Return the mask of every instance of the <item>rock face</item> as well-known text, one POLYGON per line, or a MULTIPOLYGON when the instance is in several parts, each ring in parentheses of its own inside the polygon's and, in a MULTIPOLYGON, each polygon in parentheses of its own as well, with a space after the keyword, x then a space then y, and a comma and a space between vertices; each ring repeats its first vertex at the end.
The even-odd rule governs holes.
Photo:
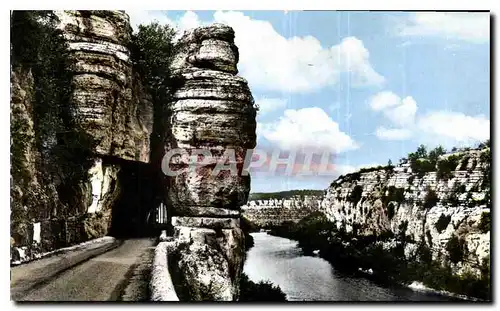
POLYGON ((242 207, 243 216, 252 223, 262 228, 277 226, 282 225, 287 222, 291 222, 296 223, 305 217, 316 211, 320 210, 322 199, 322 197, 314 196, 295 196, 287 199, 253 200, 248 202, 248 204, 242 207))
MULTIPOLYGON (((245 254, 243 233, 240 227, 240 206, 246 203, 250 186, 250 177, 241 174, 247 149, 254 149, 256 141, 256 127, 254 101, 245 79, 237 76, 238 50, 234 43, 234 31, 229 27, 217 24, 188 31, 180 41, 180 49, 172 65, 173 77, 176 86, 172 103, 167 103, 165 151, 181 147, 189 156, 197 148, 211 153, 205 160, 209 164, 168 179, 164 189, 158 168, 150 162, 150 137, 153 125, 153 110, 151 97, 145 93, 138 75, 134 72, 127 47, 132 35, 127 14, 117 11, 55 11, 70 53, 73 90, 71 96, 72 118, 81 130, 95 142, 88 167, 79 181, 64 188, 64 177, 57 182, 37 163, 40 151, 35 147, 36 123, 32 114, 36 81, 28 68, 13 68, 11 82, 12 92, 11 107, 13 159, 15 171, 11 173, 12 224, 11 229, 11 261, 17 262, 32 259, 45 252, 109 234, 117 222, 122 224, 122 231, 132 231, 150 215, 138 206, 157 204, 158 193, 167 193, 164 198, 170 209, 168 215, 174 228, 176 250, 168 255, 173 258, 172 272, 177 278, 176 286, 181 300, 238 300, 239 280, 245 254), (227 170, 213 175, 218 161, 229 155, 230 160, 224 164, 236 167, 240 173, 231 175, 227 170), (46 181, 39 179, 41 175, 48 176, 46 181)), ((178 155, 169 161, 174 171, 185 168, 190 162, 178 155)))
MULTIPOLYGON (((33 244, 34 238, 34 222, 30 221, 36 212, 32 204, 37 201, 43 211, 48 211, 48 206, 55 203, 47 193, 55 189, 47 189, 39 179, 36 164, 39 153, 35 145, 35 135, 32 103, 34 96, 34 82, 31 70, 20 68, 14 68, 11 73, 11 183, 10 187, 11 197, 11 246, 25 246, 33 244)), ((18 250, 12 250, 17 258, 18 250)), ((39 219, 36 214, 35 220, 39 219)))
POLYGON ((145 162, 149 162, 149 140, 152 129, 152 104, 137 91, 140 87, 140 81, 134 78, 128 45, 132 32, 127 14, 120 11, 55 11, 60 20, 60 26, 68 42, 74 64, 72 69, 74 73, 73 80, 74 89, 73 98, 76 107, 75 116, 77 120, 90 135, 97 141, 96 154, 104 156, 112 156, 127 160, 131 160, 145 162))
MULTIPOLYGON (((108 234, 111 226, 112 210, 120 194, 120 183, 119 172, 123 169, 121 163, 128 161, 145 163, 149 162, 149 144, 153 117, 152 104, 148 95, 144 93, 140 80, 133 71, 128 46, 132 31, 127 13, 118 11, 54 11, 60 22, 58 26, 62 31, 70 52, 73 91, 71 97, 74 109, 72 116, 81 129, 97 143, 91 152, 93 160, 85 177, 76 185, 67 188, 60 188, 57 181, 40 179, 42 175, 51 175, 39 165, 40 151, 34 146, 35 134, 33 108, 35 82, 29 69, 12 68, 11 120, 13 125, 11 144, 12 160, 19 164, 12 166, 23 172, 12 172, 11 192, 12 208, 11 227, 12 261, 20 261, 20 247, 28 248, 26 259, 34 258, 41 252, 63 247, 108 234)), ((65 185, 62 178, 58 183, 65 185)))
POLYGON ((418 244, 423 242, 432 250, 433 258, 442 262, 450 262, 447 242, 454 236, 464 243, 463 260, 457 263, 451 263, 454 273, 461 274, 467 272, 479 274, 479 268, 485 259, 489 259, 490 251, 490 227, 482 222, 483 213, 490 218, 490 185, 489 180, 491 157, 489 148, 445 155, 441 157, 457 156, 461 159, 449 177, 438 176, 437 172, 430 172, 420 177, 412 171, 409 164, 403 164, 391 169, 383 169, 362 173, 355 173, 344 176, 333 182, 321 203, 321 209, 339 228, 344 227, 348 232, 357 227, 357 234, 368 235, 378 235, 388 231, 398 235, 403 234, 413 242, 407 244, 404 255, 408 258, 414 255, 418 244), (437 194, 437 200, 429 199, 429 192, 437 194), (399 192, 399 196, 394 194, 399 192))
MULTIPOLYGON (((250 187, 250 177, 223 171, 218 174, 212 174, 218 161, 224 158, 224 151, 235 150, 234 157, 230 163, 241 169, 247 148, 253 149, 256 142, 256 127, 254 101, 245 79, 236 76, 238 56, 237 48, 234 44, 234 31, 229 27, 218 23, 207 27, 202 27, 186 32, 179 42, 180 50, 173 61, 172 70, 178 86, 173 95, 173 101, 169 107, 169 114, 171 127, 168 133, 166 150, 181 148, 190 156, 195 149, 203 149, 211 154, 203 159, 208 164, 169 178, 168 201, 171 206, 172 220, 176 239, 180 245, 177 256, 178 267, 188 288, 184 299, 199 300, 236 300, 239 294, 238 285, 244 257, 244 237, 239 226, 240 206, 246 203, 250 187)), ((190 165, 187 156, 175 155, 168 163, 172 171, 178 171, 190 165)))

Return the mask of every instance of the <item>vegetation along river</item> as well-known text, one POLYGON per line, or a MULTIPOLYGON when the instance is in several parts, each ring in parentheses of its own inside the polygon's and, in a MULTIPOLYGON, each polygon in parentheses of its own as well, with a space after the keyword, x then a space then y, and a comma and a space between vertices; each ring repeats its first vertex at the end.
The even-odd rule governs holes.
POLYGON ((336 270, 328 261, 316 256, 305 256, 297 245, 297 242, 284 238, 273 236, 263 232, 250 234, 254 237, 254 245, 248 252, 245 264, 244 271, 252 281, 257 282, 267 280, 280 287, 287 296, 287 301, 451 301, 455 299, 436 294, 420 292, 398 286, 390 287, 380 286, 368 279, 363 277, 344 274, 336 270))

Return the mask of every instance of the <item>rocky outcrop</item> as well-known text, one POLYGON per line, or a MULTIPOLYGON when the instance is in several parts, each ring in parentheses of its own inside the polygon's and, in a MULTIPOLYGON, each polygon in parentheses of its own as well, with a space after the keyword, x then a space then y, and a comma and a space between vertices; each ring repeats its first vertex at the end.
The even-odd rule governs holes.
MULTIPOLYGON (((185 288, 178 291, 181 300, 236 300, 238 296, 238 283, 244 257, 244 236, 239 226, 240 206, 246 203, 250 187, 250 177, 223 171, 218 174, 212 174, 218 161, 224 158, 224 151, 235 150, 236 167, 242 168, 246 150, 254 148, 256 141, 256 127, 254 102, 246 81, 237 75, 238 48, 234 45, 234 31, 229 27, 218 23, 210 26, 197 28, 186 32, 179 42, 179 51, 172 64, 172 71, 177 84, 168 111, 171 127, 168 133, 166 151, 181 147, 189 156, 197 149, 203 149, 211 155, 204 158, 205 165, 168 178, 168 201, 171 206, 172 222, 178 247, 175 262, 182 279, 177 283, 186 283, 185 288)), ((175 155, 168 164, 173 171, 183 170, 190 164, 187 156, 175 155)))
POLYGON ((72 95, 75 107, 74 116, 89 135, 96 140, 95 153, 102 156, 111 156, 123 159, 145 162, 149 162, 149 141, 152 130, 152 103, 139 93, 141 88, 140 83, 134 76, 128 46, 132 32, 127 14, 120 11, 55 11, 60 20, 60 26, 68 42, 74 64, 72 69, 74 90, 72 95))
POLYGON ((410 165, 404 163, 392 168, 377 169, 366 172, 359 172, 340 177, 329 187, 320 208, 328 218, 337 225, 337 229, 345 228, 347 232, 355 230, 358 235, 380 235, 388 231, 398 237, 405 236, 410 242, 406 243, 405 254, 407 258, 414 257, 418 244, 423 243, 432 251, 433 258, 442 263, 450 263, 454 272, 459 275, 468 272, 479 275, 479 269, 484 260, 489 260, 490 250, 490 230, 489 223, 491 203, 490 196, 491 152, 489 148, 444 155, 440 159, 459 158, 458 164, 445 176, 438 170, 420 175, 412 171, 410 165), (458 239, 463 247, 462 253, 463 257, 459 262, 451 262, 447 245, 451 238, 458 239))
MULTIPOLYGON (((34 228, 40 226, 40 222, 30 222, 32 218, 38 219, 33 203, 37 201, 44 211, 52 203, 49 191, 39 179, 36 164, 39 153, 35 145, 35 138, 32 103, 34 96, 34 82, 31 70, 18 67, 11 72, 11 171, 10 179, 11 207, 11 246, 25 246, 40 243, 40 234, 35 235, 34 228)), ((14 261, 20 256, 18 250, 13 250, 14 261)))
POLYGON ((295 196, 290 198, 284 199, 254 200, 250 201, 242 207, 243 216, 256 226, 263 228, 278 226, 280 226, 288 222, 296 223, 305 217, 320 209, 322 197, 314 196, 295 196))
MULTIPOLYGON (((35 81, 30 69, 22 66, 13 68, 11 82, 11 108, 12 132, 11 147, 13 167, 11 187, 12 213, 11 231, 12 259, 17 261, 23 248, 27 259, 34 258, 42 251, 48 251, 106 235, 110 230, 112 219, 112 210, 120 194, 121 182, 119 175, 124 162, 145 163, 149 162, 149 145, 153 116, 151 99, 144 91, 140 80, 133 70, 128 47, 132 31, 128 15, 120 11, 54 11, 59 20, 57 26, 61 30, 69 51, 68 69, 71 74, 71 103, 65 104, 72 107, 71 120, 82 133, 94 141, 89 163, 80 165, 87 170, 77 184, 69 184, 64 175, 55 176, 41 164, 40 152, 35 145, 35 122, 33 111, 35 81)), ((65 142, 56 148, 66 148, 65 142)), ((123 171, 121 176, 128 175, 123 171)))
MULTIPOLYGON (((256 141, 256 127, 254 101, 245 79, 237 76, 238 50, 234 43, 234 31, 229 27, 218 24, 186 32, 179 42, 179 51, 172 65, 174 88, 173 101, 169 103, 164 116, 166 133, 153 133, 153 104, 132 65, 128 48, 131 32, 127 14, 117 11, 55 11, 69 52, 72 91, 68 105, 70 124, 92 141, 85 160, 84 170, 75 183, 66 183, 65 176, 55 178, 41 166, 37 165, 36 119, 31 112, 36 84, 29 69, 13 69, 11 110, 14 129, 13 143, 17 169, 12 174, 11 198, 14 202, 11 243, 13 247, 12 261, 32 260, 38 254, 109 234, 117 224, 125 234, 133 231, 150 216, 147 209, 162 201, 169 206, 168 217, 174 229, 175 239, 169 242, 169 266, 163 260, 156 270, 169 269, 161 275, 174 281, 168 288, 174 286, 180 300, 238 300, 239 280, 244 258, 244 236, 240 226, 240 206, 246 203, 250 186, 250 177, 241 173, 247 149, 254 149, 256 141), (189 155, 197 148, 211 153, 203 166, 163 181, 160 169, 150 158, 150 135, 165 137, 165 152, 180 147, 189 155), (227 150, 234 151, 234 160, 224 164, 238 167, 239 174, 231 174, 227 171, 211 174, 227 150), (39 180, 39 174, 46 176, 45 180, 39 180)), ((55 128, 51 147, 67 148, 65 137, 55 128)), ((185 157, 175 156, 169 163, 174 171, 189 165, 185 157)), ((167 256, 164 251, 159 257, 167 256)))

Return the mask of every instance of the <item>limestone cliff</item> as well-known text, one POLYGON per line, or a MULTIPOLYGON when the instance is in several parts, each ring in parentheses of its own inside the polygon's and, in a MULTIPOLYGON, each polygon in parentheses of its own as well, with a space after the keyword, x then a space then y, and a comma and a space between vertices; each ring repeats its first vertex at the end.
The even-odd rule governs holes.
MULTIPOLYGON (((489 260, 490 250, 490 211, 491 205, 490 196, 491 152, 489 148, 457 152, 441 156, 441 160, 447 161, 453 165, 450 172, 446 174, 439 167, 424 174, 413 173, 409 163, 402 163, 394 168, 390 167, 359 172, 342 176, 332 183, 321 203, 321 210, 339 229, 343 227, 349 232, 355 230, 358 235, 378 235, 389 231, 397 236, 404 236, 411 242, 406 244, 405 253, 406 258, 414 257, 418 244, 422 242, 431 249, 433 258, 443 263, 450 263, 454 272, 459 275, 468 272, 479 274, 479 268, 484 260, 489 260), (446 244, 453 238, 457 238, 462 247, 463 259, 452 261, 446 244)), ((390 243, 385 246, 390 248, 390 243)))
MULTIPOLYGON (((11 90, 11 205, 11 262, 20 262, 38 257, 41 253, 106 235, 137 234, 142 226, 150 227, 146 220, 155 218, 151 213, 162 202, 168 206, 168 220, 175 230, 172 274, 177 278, 175 284, 181 300, 238 300, 239 280, 244 258, 244 236, 240 226, 240 206, 246 203, 250 186, 250 177, 241 173, 246 151, 255 147, 256 111, 253 98, 245 79, 237 76, 238 50, 234 43, 234 31, 228 26, 218 24, 187 31, 178 43, 178 52, 172 64, 172 76, 163 78, 174 84, 172 102, 153 103, 132 63, 129 47, 132 34, 128 15, 120 11, 55 11, 56 19, 45 13, 25 13, 13 14, 20 40, 13 44, 19 56, 28 50, 40 61, 19 57, 12 67, 11 90), (151 160, 150 136, 164 138, 164 150, 153 150, 158 154, 180 147, 189 154, 195 149, 209 150, 208 165, 175 177, 165 178, 157 159, 151 160), (234 150, 238 174, 211 174, 219 160, 223 159, 226 150, 234 150), (45 62, 44 57, 52 47, 44 43, 43 38, 50 38, 58 50, 45 62), (153 133, 153 122, 161 122, 166 133, 153 133), (37 31, 37 43, 27 42, 30 30, 37 31), (153 117, 154 111, 160 111, 166 115, 153 117), (46 102, 52 104, 51 109, 43 109, 46 102), (65 77, 54 77, 54 70, 65 77), (53 88, 54 81, 61 83, 53 88)), ((176 156, 170 163, 175 170, 187 166, 186 158, 176 156)))
MULTIPOLYGON (((230 27, 219 24, 188 30, 179 41, 179 51, 171 65, 177 87, 173 95, 173 101, 168 108, 171 127, 168 133, 166 150, 181 148, 191 155, 194 149, 203 149, 211 153, 203 161, 210 164, 168 178, 168 201, 171 206, 172 222, 178 247, 175 257, 177 273, 183 279, 178 281, 186 286, 178 290, 181 300, 237 300, 239 293, 238 285, 244 257, 244 237, 240 227, 240 206, 246 202, 250 188, 250 177, 222 171, 218 174, 212 174, 218 160, 222 159, 226 150, 235 150, 237 167, 242 168, 246 150, 254 148, 256 141, 256 127, 254 101, 245 79, 236 76, 238 56, 237 48, 234 43, 234 31, 230 27)), ((185 168, 189 163, 187 158, 176 154, 168 164, 175 171, 185 168)))
POLYGON ((117 11, 55 11, 61 21, 59 26, 63 31, 63 35, 67 39, 73 61, 73 84, 74 88, 72 96, 76 107, 74 113, 78 121, 96 142, 95 153, 102 156, 111 156, 134 161, 149 162, 149 137, 152 131, 152 103, 133 90, 141 82, 134 78, 128 46, 132 31, 127 13, 117 11))
MULTIPOLYGON (((120 195, 121 182, 119 175, 124 162, 145 163, 149 161, 149 142, 152 129, 152 105, 139 80, 133 70, 128 47, 132 31, 127 14, 119 11, 55 11, 58 21, 56 26, 60 30, 69 51, 66 71, 71 75, 71 92, 69 102, 62 106, 71 107, 70 118, 64 122, 74 125, 71 131, 78 127, 80 137, 85 137, 92 141, 89 160, 91 164, 81 163, 86 170, 76 184, 68 181, 68 174, 55 174, 41 164, 42 157, 34 142, 37 129, 33 126, 41 122, 33 116, 34 97, 38 77, 33 78, 32 69, 21 66, 13 68, 11 82, 11 120, 12 126, 11 153, 13 168, 21 168, 24 173, 12 172, 11 193, 12 206, 11 229, 12 260, 21 261, 36 257, 41 252, 70 245, 108 234, 111 227, 112 209, 120 195)), ((49 145, 51 149, 65 150, 70 157, 79 152, 69 145, 75 143, 75 136, 66 141, 65 133, 56 128, 56 139, 43 142, 42 146, 49 145)), ((57 118, 56 112, 49 112, 48 118, 57 118)), ((61 168, 70 172, 71 168, 61 168)))
POLYGON ((252 200, 242 207, 243 216, 253 224, 259 227, 264 228, 283 225, 284 223, 289 222, 297 223, 303 218, 320 209, 322 197, 314 196, 296 196, 285 199, 252 200))

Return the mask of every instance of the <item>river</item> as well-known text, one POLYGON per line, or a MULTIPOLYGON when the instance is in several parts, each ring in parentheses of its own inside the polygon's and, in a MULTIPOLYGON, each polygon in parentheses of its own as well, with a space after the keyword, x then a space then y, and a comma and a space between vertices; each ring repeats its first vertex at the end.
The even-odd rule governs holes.
POLYGON ((250 234, 253 236, 255 245, 248 251, 247 257, 244 267, 244 271, 252 281, 257 282, 263 280, 271 281, 274 285, 279 285, 290 301, 450 301, 454 299, 440 295, 415 291, 397 286, 390 288, 378 285, 366 278, 343 274, 335 269, 330 263, 320 257, 303 255, 301 249, 297 247, 297 242, 284 238, 272 236, 264 232, 250 234))

